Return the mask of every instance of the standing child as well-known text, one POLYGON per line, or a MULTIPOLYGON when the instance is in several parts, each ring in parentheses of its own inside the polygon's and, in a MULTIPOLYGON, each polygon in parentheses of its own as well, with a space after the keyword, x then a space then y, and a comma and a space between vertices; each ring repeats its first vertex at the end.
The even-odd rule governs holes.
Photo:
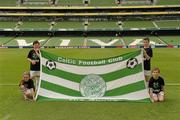
POLYGON ((161 102, 164 101, 164 84, 165 86, 164 80, 161 76, 160 78, 160 69, 157 67, 153 69, 152 72, 152 76, 149 81, 149 86, 148 84, 150 95, 154 102, 159 102, 157 101, 161 102))
POLYGON ((146 82, 148 82, 151 75, 151 59, 153 56, 153 52, 151 47, 150 46, 150 39, 148 38, 144 38, 143 41, 143 49, 144 63, 144 73, 146 82))
POLYGON ((30 79, 30 73, 28 72, 24 72, 23 74, 23 78, 20 82, 19 86, 22 91, 23 91, 24 99, 27 100, 34 100, 34 94, 35 96, 34 89, 35 91, 34 83, 32 79, 30 79))
POLYGON ((29 51, 27 58, 30 63, 30 74, 31 78, 35 81, 35 86, 36 90, 37 90, 40 74, 40 45, 39 41, 34 41, 33 44, 33 49, 29 51))

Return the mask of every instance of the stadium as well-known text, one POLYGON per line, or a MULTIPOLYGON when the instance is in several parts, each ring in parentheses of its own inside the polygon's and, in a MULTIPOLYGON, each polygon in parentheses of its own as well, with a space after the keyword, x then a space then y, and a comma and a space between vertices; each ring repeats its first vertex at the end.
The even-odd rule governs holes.
MULTIPOLYGON (((39 120, 43 119, 52 120, 103 120, 119 119, 132 120, 136 120, 140 119, 147 120, 164 120, 162 119, 176 120, 180 119, 179 113, 180 109, 179 95, 180 89, 179 75, 180 71, 180 0, 5 0, 0 0, 0 102, 0 120, 39 120), (22 77, 23 71, 29 71, 29 63, 27 57, 29 50, 33 48, 33 41, 38 40, 41 45, 42 55, 44 55, 44 59, 48 59, 50 54, 54 60, 56 54, 62 56, 57 59, 63 63, 84 65, 86 67, 95 64, 101 65, 114 63, 123 59, 120 55, 127 56, 132 53, 138 51, 143 45, 143 40, 146 36, 150 39, 150 43, 154 53, 151 64, 152 68, 158 66, 161 71, 161 75, 165 80, 165 101, 161 103, 153 103, 145 101, 119 101, 114 100, 110 101, 74 100, 57 100, 28 101, 24 101, 18 85, 22 77), (79 64, 77 63, 76 59, 80 60, 79 64)), ((59 88, 55 85, 51 83, 51 89, 55 91, 61 91, 63 87, 59 88)), ((67 73, 63 73, 61 77, 68 75, 75 75, 74 79, 85 77, 67 73)), ((64 93, 70 94, 80 94, 69 89, 64 91, 64 93)), ((118 76, 114 74, 107 76, 107 81, 118 76)), ((119 94, 123 95, 126 88, 121 88, 119 94)), ((132 91, 136 89, 142 89, 136 84, 132 91)), ((40 84, 48 88, 45 81, 40 84)), ((104 95, 111 96, 111 91, 104 95)), ((54 69, 50 64, 48 69, 54 69)), ((56 68, 60 65, 53 63, 56 68)), ((82 73, 87 73, 84 68, 82 73)), ((89 75, 96 77, 93 73, 89 75)), ((45 99, 41 95, 40 99, 45 99)), ((46 66, 50 63, 45 62, 46 66)), ((45 71, 49 71, 45 67, 45 71)), ((138 64, 135 68, 138 69, 138 64)), ((130 69, 125 70, 130 72, 130 69)), ((104 82, 100 81, 101 85, 104 82)), ((107 70, 103 68, 102 71, 107 70)), ((129 66, 133 68, 134 66, 129 66)))

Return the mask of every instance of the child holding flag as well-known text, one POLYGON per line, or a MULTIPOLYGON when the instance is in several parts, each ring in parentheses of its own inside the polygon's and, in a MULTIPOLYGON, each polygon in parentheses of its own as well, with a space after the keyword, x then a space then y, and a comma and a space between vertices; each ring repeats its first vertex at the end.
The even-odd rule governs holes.
POLYGON ((144 63, 144 73, 146 82, 150 81, 149 80, 150 75, 151 77, 151 59, 153 56, 153 52, 151 47, 150 46, 150 39, 148 38, 144 38, 143 41, 143 49, 144 63))
POLYGON ((149 81, 149 86, 148 84, 150 95, 154 102, 159 102, 157 101, 161 102, 164 101, 164 84, 165 86, 164 80, 161 76, 160 78, 160 69, 157 67, 153 69, 152 72, 152 76, 149 81))
POLYGON ((30 73, 28 72, 24 72, 23 74, 23 78, 20 82, 19 86, 20 88, 23 92, 24 100, 34 100, 34 95, 35 95, 34 91, 35 91, 34 83, 32 79, 30 79, 30 73))
POLYGON ((40 75, 40 45, 39 41, 34 41, 33 44, 34 49, 33 47, 33 49, 29 51, 27 58, 30 63, 30 75, 33 80, 35 80, 35 84, 36 82, 35 87, 37 90, 38 84, 38 83, 40 75))

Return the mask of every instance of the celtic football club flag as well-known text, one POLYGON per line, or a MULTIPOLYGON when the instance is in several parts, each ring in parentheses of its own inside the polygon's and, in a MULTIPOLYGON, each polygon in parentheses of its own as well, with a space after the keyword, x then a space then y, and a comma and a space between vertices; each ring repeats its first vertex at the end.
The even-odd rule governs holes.
POLYGON ((133 101, 150 102, 150 97, 147 89, 145 83, 143 65, 143 56, 141 50, 136 51, 117 56, 101 59, 80 59, 68 58, 57 55, 52 54, 41 50, 41 71, 39 85, 36 96, 36 101, 50 101, 55 100, 66 101, 64 100, 73 101, 133 101))

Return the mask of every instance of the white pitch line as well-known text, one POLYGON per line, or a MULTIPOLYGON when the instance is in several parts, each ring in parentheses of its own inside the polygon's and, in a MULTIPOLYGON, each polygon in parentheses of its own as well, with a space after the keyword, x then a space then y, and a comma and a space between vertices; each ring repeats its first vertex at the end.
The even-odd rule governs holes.
POLYGON ((180 83, 168 83, 165 85, 170 86, 180 86, 180 83))
POLYGON ((126 45, 122 37, 121 39, 120 39, 123 44, 123 46, 127 46, 126 45))
POLYGON ((87 43, 88 39, 86 38, 84 38, 83 46, 87 46, 87 43))
POLYGON ((158 40, 164 44, 167 45, 167 43, 165 43, 162 39, 161 41, 160 37, 158 37, 158 40))
POLYGON ((154 21, 152 22, 154 26, 158 29, 160 28, 158 26, 154 21))
POLYGON ((6 114, 2 119, 3 120, 9 120, 10 116, 11 118, 10 114, 6 114))
POLYGON ((0 86, 18 86, 18 84, 0 84, 0 86))

